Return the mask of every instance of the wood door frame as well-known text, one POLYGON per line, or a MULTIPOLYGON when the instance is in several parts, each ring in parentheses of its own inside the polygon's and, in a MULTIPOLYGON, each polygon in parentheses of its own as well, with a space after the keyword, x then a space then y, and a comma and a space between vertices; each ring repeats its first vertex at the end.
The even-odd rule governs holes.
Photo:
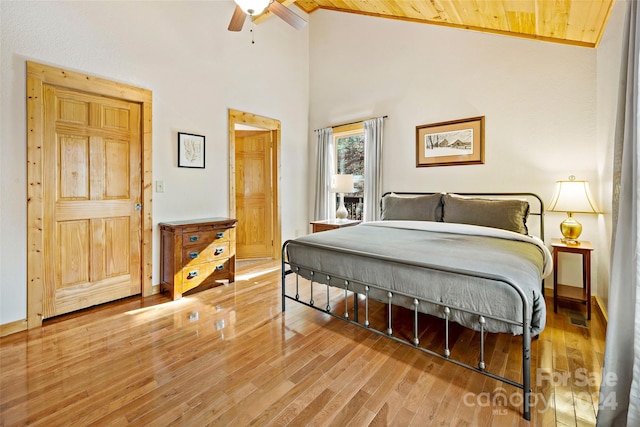
POLYGON ((229 216, 236 219, 236 184, 236 168, 235 155, 236 151, 235 134, 235 124, 243 124, 271 131, 273 143, 271 169, 272 167, 273 181, 272 196, 274 204, 272 211, 273 229, 273 248, 272 259, 280 259, 281 255, 281 208, 279 186, 279 181, 281 174, 280 154, 281 146, 281 122, 277 120, 261 116, 232 109, 228 109, 228 116, 229 144, 229 216))
POLYGON ((42 326, 43 317, 44 269, 49 268, 44 261, 44 238, 43 219, 46 215, 43 194, 44 164, 43 160, 44 110, 43 85, 51 85, 141 104, 141 202, 143 206, 141 216, 141 271, 142 295, 147 296, 152 294, 152 127, 152 91, 80 73, 33 62, 27 60, 27 178, 28 182, 27 195, 27 324, 29 329, 42 326))

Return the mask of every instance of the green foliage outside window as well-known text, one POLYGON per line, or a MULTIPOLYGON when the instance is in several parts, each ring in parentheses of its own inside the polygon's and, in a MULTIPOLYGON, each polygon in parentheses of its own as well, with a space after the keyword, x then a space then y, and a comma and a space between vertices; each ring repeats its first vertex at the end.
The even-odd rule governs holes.
POLYGON ((340 174, 350 174, 354 175, 354 183, 355 193, 362 194, 364 183, 364 134, 357 134, 336 138, 337 158, 337 172, 340 174))

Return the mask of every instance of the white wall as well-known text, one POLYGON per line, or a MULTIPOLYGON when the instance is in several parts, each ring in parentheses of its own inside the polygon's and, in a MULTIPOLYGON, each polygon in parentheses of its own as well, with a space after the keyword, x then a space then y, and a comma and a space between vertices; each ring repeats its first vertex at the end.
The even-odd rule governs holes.
MULTIPOLYGON (((597 50, 573 46, 343 13, 317 11, 310 16, 310 130, 354 119, 386 115, 383 152, 383 191, 527 191, 536 193, 549 203, 557 179, 566 179, 570 175, 589 180, 595 193, 599 194, 599 153, 602 142, 597 136, 597 50), (419 125, 471 117, 486 116, 485 165, 415 168, 415 128, 419 125)), ((582 238, 594 242, 599 239, 596 215, 576 215, 584 226, 582 238)), ((547 242, 551 237, 560 237, 559 224, 567 215, 563 213, 547 213, 545 222, 547 242)), ((565 283, 580 283, 579 260, 570 260, 561 275, 571 276, 565 283)), ((608 259, 608 254, 599 251, 594 254, 594 269, 608 259)), ((310 132, 312 158, 315 152, 315 142, 310 132)), ((309 168, 315 170, 313 157, 309 168)))
MULTIPOLYGON (((613 170, 613 154, 616 118, 618 114, 619 81, 621 56, 623 52, 622 40, 625 20, 626 0, 617 0, 610 16, 606 30, 597 49, 598 121, 598 170, 600 178, 600 192, 601 208, 605 213, 601 217, 598 224, 600 235, 599 244, 596 250, 604 254, 609 254, 611 250, 612 219, 611 214, 612 210, 613 170)), ((598 267, 597 292, 606 306, 608 302, 609 266, 609 258, 600 257, 598 267)))
MULTIPOLYGON (((298 32, 277 18, 254 27, 255 44, 251 44, 250 22, 240 34, 226 31, 235 4, 230 0, 209 2, 170 1, 144 2, 0 2, 1 35, 0 210, 0 325, 26 318, 26 97, 25 61, 32 60, 149 89, 153 91, 153 180, 164 180, 165 192, 154 194, 153 207, 154 223, 169 220, 228 215, 228 152, 227 109, 232 108, 282 120, 282 168, 281 191, 283 240, 293 237, 295 229, 306 229, 308 213, 306 204, 308 144, 308 28, 298 32), (206 135, 206 169, 177 168, 177 131, 206 135)), ((154 262, 159 256, 157 227, 154 227, 154 262)), ((156 261, 153 274, 153 285, 158 283, 158 265, 156 261)))

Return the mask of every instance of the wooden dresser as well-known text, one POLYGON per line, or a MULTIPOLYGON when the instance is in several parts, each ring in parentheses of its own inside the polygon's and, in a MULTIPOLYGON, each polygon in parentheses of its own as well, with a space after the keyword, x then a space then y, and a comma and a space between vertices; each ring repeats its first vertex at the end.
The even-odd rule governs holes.
POLYGON ((230 282, 235 281, 235 265, 236 219, 222 218, 217 217, 200 219, 169 222, 164 222, 159 224, 161 236, 161 254, 160 285, 163 292, 169 291, 173 300, 181 298, 183 293, 201 285, 208 285, 220 280, 226 279, 230 282))

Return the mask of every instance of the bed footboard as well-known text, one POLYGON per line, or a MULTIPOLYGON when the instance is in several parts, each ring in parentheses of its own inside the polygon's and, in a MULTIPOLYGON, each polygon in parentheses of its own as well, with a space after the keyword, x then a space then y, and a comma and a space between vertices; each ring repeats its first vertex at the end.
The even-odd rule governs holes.
MULTIPOLYGON (((420 267, 448 273, 477 277, 503 282, 517 291, 522 303, 522 321, 516 321, 497 318, 465 308, 447 305, 441 302, 390 291, 369 283, 356 282, 347 277, 340 277, 302 265, 297 264, 287 259, 287 246, 293 242, 290 240, 285 242, 282 248, 281 285, 282 283, 282 311, 286 311, 286 300, 288 299, 320 311, 417 349, 431 355, 451 362, 522 390, 523 408, 522 417, 529 421, 531 417, 530 403, 531 399, 531 330, 529 317, 531 312, 530 304, 523 291, 504 277, 484 274, 478 275, 462 270, 455 270, 434 266, 424 265, 420 267), (517 325, 522 327, 522 376, 520 383, 486 370, 485 353, 485 323, 488 318, 517 325), (454 309, 477 317, 480 345, 476 366, 452 358, 449 343, 450 317, 454 309), (426 304, 438 308, 439 312, 438 316, 444 319, 444 349, 442 353, 420 346, 418 321, 421 310, 426 304), (413 310, 413 336, 408 340, 394 335, 392 309, 394 305, 413 310), (369 303, 371 299, 387 304, 385 332, 370 327, 369 303), (344 290, 344 309, 331 307, 329 293, 331 287, 344 290), (300 276, 309 284, 308 301, 303 301, 300 294, 300 276), (287 294, 286 277, 291 274, 295 275, 295 294, 287 294), (326 306, 318 306, 313 297, 321 292, 326 294, 326 306), (364 299, 364 313, 358 313, 358 298, 364 299), (349 314, 349 292, 353 297, 353 312, 349 314)), ((391 262, 385 258, 383 262, 391 262)))

